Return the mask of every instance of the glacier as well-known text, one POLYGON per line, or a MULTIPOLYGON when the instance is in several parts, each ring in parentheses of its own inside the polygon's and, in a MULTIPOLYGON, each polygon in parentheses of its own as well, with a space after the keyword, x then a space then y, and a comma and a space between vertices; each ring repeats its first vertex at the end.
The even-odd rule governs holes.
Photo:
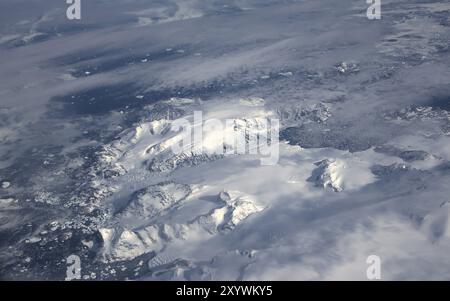
POLYGON ((21 10, 17 0, 3 0, 0 20, 0 280, 63 280, 66 275, 66 259, 72 255, 80 256, 82 280, 366 280, 367 257, 374 254, 381 258, 383 280, 450 280, 450 210, 450 4, 443 1, 383 0, 381 20, 367 20, 365 0, 250 0, 226 0, 99 1, 84 3, 82 20, 74 22, 65 19, 65 5, 36 0, 21 10), (225 145, 222 137, 260 135, 265 121, 272 119, 280 120, 279 141, 272 141, 278 152, 276 164, 261 165, 262 154, 238 152, 242 145, 225 145), (234 128, 205 128, 202 152, 187 148, 178 153, 171 151, 187 134, 170 128, 177 119, 194 120, 195 112, 202 112, 204 119, 233 120, 234 128), (231 152, 223 155, 215 151, 225 148, 231 152))

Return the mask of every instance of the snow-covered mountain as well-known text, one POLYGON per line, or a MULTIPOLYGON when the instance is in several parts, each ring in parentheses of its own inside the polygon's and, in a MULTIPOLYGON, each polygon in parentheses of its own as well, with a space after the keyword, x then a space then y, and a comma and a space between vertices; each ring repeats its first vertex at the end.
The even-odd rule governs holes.
POLYGON ((68 21, 65 12, 66 6, 42 0, 31 1, 3 0, 0 16, 0 268, 0 279, 65 279, 68 255, 79 255, 83 280, 366 280, 367 256, 380 256, 383 280, 446 280, 450 279, 448 208, 450 189, 450 5, 442 1, 383 0, 381 20, 369 20, 365 14, 368 6, 365 0, 240 0, 84 1, 81 21, 68 21), (215 126, 203 127, 201 145, 190 143, 191 134, 176 127, 181 120, 198 127, 199 112, 203 121, 216 120, 215 126), (252 147, 252 138, 265 139, 275 120, 279 121, 279 132, 266 141, 266 148, 252 147))

